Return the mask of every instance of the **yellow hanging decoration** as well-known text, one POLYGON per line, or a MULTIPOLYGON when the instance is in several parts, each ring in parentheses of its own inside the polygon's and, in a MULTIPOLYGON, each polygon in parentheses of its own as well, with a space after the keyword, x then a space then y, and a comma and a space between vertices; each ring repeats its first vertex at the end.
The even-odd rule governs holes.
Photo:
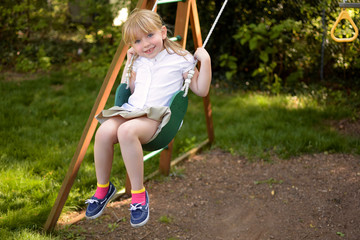
POLYGON ((357 38, 358 34, 358 29, 354 22, 351 18, 347 10, 346 9, 342 9, 342 10, 334 25, 331 30, 331 36, 334 41, 339 42, 351 42, 355 40, 357 38), (355 32, 355 34, 350 38, 339 38, 335 37, 334 32, 337 26, 342 19, 345 19, 349 21, 353 28, 355 32))

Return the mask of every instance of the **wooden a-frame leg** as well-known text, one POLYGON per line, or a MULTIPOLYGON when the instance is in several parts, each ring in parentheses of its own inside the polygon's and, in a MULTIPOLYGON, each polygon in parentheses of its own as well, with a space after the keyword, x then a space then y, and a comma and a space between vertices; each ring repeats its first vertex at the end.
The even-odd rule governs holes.
POLYGON ((128 173, 126 173, 125 188, 125 193, 128 195, 132 194, 131 193, 131 186, 130 177, 129 179, 128 173))
POLYGON ((191 27, 195 50, 199 47, 201 47, 203 43, 202 40, 201 30, 200 25, 199 17, 197 8, 196 1, 192 1, 191 4, 190 17, 190 21, 191 27))
POLYGON ((185 2, 178 2, 177 4, 177 8, 175 24, 174 32, 174 36, 180 35, 182 37, 179 43, 185 50, 187 37, 189 21, 191 2, 193 0, 189 0, 185 2))
POLYGON ((173 144, 174 140, 172 140, 169 144, 167 148, 162 151, 160 155, 159 169, 160 173, 166 176, 168 176, 170 172, 171 160, 172 152, 173 148, 173 144))
POLYGON ((214 130, 212 116, 212 110, 210 100, 210 98, 209 93, 207 96, 203 98, 203 102, 205 114, 206 121, 207 127, 208 137, 210 145, 211 144, 213 143, 215 138, 214 134, 214 130))
MULTIPOLYGON (((202 42, 201 31, 196 1, 192 0, 191 2, 190 19, 191 26, 194 44, 195 49, 202 46, 202 42)), ((212 112, 209 93, 207 96, 203 98, 203 102, 205 114, 209 143, 211 144, 213 143, 215 138, 214 136, 214 132, 212 116, 212 112)))

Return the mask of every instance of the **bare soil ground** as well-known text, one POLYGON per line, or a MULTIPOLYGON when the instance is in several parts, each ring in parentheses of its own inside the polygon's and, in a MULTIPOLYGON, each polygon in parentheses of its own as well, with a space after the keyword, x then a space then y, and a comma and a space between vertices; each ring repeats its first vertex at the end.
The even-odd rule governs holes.
MULTIPOLYGON (((150 221, 143 227, 135 229, 129 225, 129 199, 123 199, 110 203, 101 217, 95 220, 82 220, 75 223, 68 229, 69 233, 87 239, 187 239, 237 239, 242 240, 293 239, 312 239, 331 240, 339 239, 356 240, 360 239, 360 156, 344 154, 323 154, 305 155, 288 160, 274 159, 273 163, 261 162, 250 162, 245 158, 234 156, 217 148, 182 162, 178 167, 175 175, 166 178, 150 180, 146 184, 150 199, 150 221)), ((346 134, 344 125, 349 123, 343 122, 333 126, 346 134)), ((358 131, 357 126, 350 126, 358 131)))

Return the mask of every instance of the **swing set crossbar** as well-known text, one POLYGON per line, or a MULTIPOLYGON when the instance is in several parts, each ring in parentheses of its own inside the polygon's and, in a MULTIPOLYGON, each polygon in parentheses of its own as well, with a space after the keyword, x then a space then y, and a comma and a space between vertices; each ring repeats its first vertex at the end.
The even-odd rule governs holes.
POLYGON ((342 8, 360 8, 360 3, 339 3, 339 7, 342 8))
POLYGON ((186 2, 183 0, 158 0, 158 4, 157 2, 158 6, 159 4, 163 4, 177 2, 186 2))
POLYGON ((183 38, 179 35, 169 38, 170 41, 181 41, 182 39, 183 38))

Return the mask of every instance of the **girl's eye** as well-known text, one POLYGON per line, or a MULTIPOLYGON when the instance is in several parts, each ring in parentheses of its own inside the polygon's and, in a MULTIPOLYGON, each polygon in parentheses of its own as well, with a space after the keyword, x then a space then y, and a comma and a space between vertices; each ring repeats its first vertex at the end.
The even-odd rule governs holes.
POLYGON ((149 34, 148 35, 149 39, 150 38, 155 34, 151 33, 149 34))
POLYGON ((136 44, 140 43, 140 40, 135 40, 134 44, 135 43, 136 44))

